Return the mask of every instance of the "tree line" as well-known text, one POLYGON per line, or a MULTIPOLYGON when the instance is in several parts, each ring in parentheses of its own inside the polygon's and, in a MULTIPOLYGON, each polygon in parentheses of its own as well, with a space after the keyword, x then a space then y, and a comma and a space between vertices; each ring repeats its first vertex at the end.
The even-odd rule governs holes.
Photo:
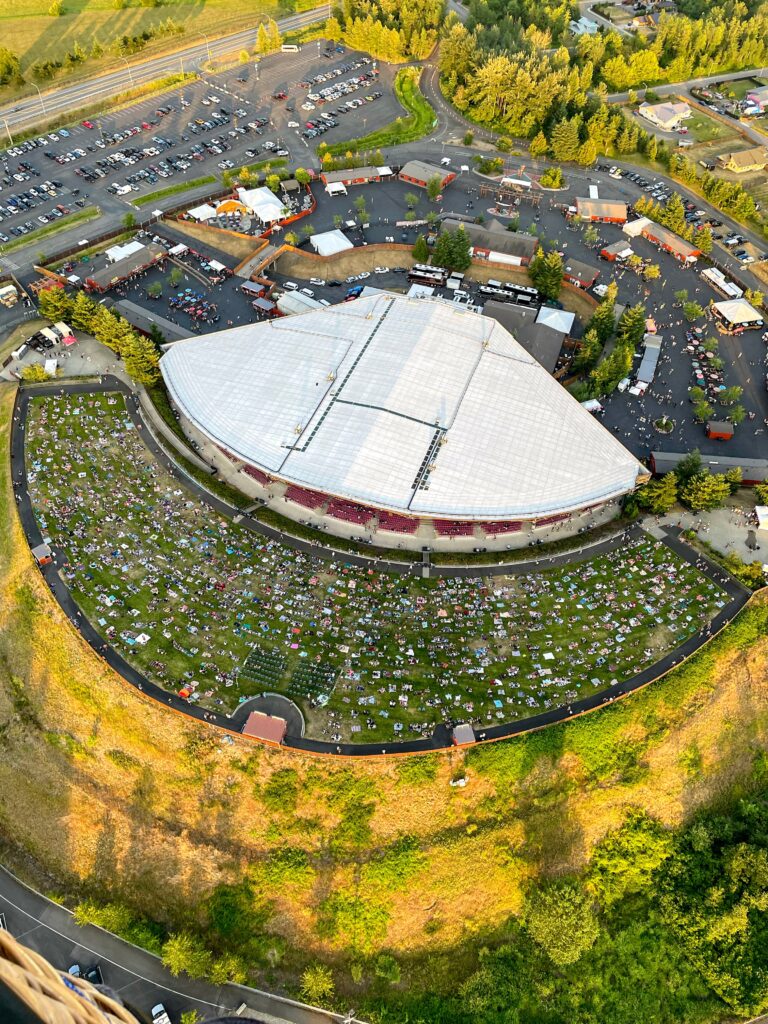
POLYGON ((158 346, 154 341, 137 333, 129 323, 81 290, 74 297, 60 288, 54 287, 41 292, 39 306, 42 314, 54 322, 63 320, 75 329, 87 332, 113 351, 122 359, 126 372, 138 383, 148 386, 155 384, 160 379, 158 346))

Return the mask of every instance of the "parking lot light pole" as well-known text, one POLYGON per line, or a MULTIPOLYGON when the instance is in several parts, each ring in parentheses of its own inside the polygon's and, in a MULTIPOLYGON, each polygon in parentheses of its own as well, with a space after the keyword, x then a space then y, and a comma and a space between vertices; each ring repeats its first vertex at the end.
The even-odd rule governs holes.
POLYGON ((7 118, 3 117, 3 120, 8 137, 11 145, 13 145, 13 139, 9 127, 8 123, 7 118))
POLYGON ((203 33, 206 44, 207 49, 208 61, 211 63, 212 59, 210 47, 210 43, 207 35, 203 33))
POLYGON ((133 88, 134 83, 131 67, 125 56, 121 56, 121 58, 125 64, 128 70, 130 83, 133 88))
POLYGON ((36 83, 32 82, 33 85, 36 89, 38 93, 43 114, 47 113, 45 105, 40 88, 36 83))

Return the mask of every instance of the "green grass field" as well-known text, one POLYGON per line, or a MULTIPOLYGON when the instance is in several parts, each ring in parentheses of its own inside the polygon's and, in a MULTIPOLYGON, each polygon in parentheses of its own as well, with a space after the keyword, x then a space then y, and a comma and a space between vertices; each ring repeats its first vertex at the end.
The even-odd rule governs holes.
POLYGON ((137 206, 141 206, 156 202, 173 195, 184 193, 208 184, 214 184, 217 180, 216 175, 208 175, 199 178, 183 181, 136 198, 132 200, 133 205, 137 206))
POLYGON ((156 27, 170 18, 183 28, 184 33, 151 41, 141 53, 145 55, 185 45, 207 33, 210 38, 251 26, 262 15, 276 15, 279 5, 271 0, 199 0, 195 2, 168 0, 155 7, 145 6, 138 0, 65 0, 63 16, 49 16, 50 0, 15 0, 0 5, 0 25, 4 45, 20 57, 23 72, 34 62, 60 59, 77 44, 86 54, 90 54, 95 42, 106 50, 103 55, 58 73, 55 83, 73 75, 89 74, 112 69, 116 57, 108 52, 111 43, 123 35, 133 36, 156 27))
POLYGON ((734 138, 737 132, 721 122, 695 110, 691 117, 685 120, 684 124, 689 130, 688 138, 693 138, 696 143, 706 143, 734 138))
POLYGON ((188 689, 202 705, 231 711, 243 697, 269 690, 288 694, 310 714, 315 736, 389 740, 432 729, 440 721, 473 720, 482 725, 515 719, 571 701, 636 673, 703 626, 725 599, 717 588, 661 545, 646 541, 575 567, 493 580, 408 580, 316 560, 249 533, 200 508, 156 465, 129 423, 121 397, 37 397, 32 404, 28 431, 30 487, 41 528, 70 557, 64 578, 93 622, 140 669, 170 690, 188 689))
POLYGON ((64 216, 55 221, 30 232, 23 236, 14 239, 0 247, 0 251, 6 253, 27 246, 61 232, 77 224, 87 222, 101 216, 101 211, 99 207, 87 207, 64 216))

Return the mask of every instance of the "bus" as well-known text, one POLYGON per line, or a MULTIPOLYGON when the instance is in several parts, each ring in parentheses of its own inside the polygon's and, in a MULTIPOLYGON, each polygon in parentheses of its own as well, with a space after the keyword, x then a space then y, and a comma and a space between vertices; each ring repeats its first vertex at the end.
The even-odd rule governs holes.
POLYGON ((408 272, 408 281, 412 283, 417 283, 430 285, 436 287, 442 287, 446 282, 447 272, 441 268, 417 264, 410 268, 408 272))
POLYGON ((503 290, 514 296, 514 301, 518 302, 523 301, 537 302, 539 299, 539 292, 535 287, 516 284, 512 282, 504 282, 502 286, 503 290))
POLYGON ((300 46, 293 44, 281 44, 281 52, 285 52, 296 53, 300 51, 300 46))
POLYGON ((488 299, 492 299, 502 302, 508 302, 530 307, 538 305, 539 301, 538 293, 534 288, 532 295, 530 290, 526 290, 516 293, 503 287, 499 288, 492 287, 489 285, 482 285, 479 290, 481 295, 488 299))

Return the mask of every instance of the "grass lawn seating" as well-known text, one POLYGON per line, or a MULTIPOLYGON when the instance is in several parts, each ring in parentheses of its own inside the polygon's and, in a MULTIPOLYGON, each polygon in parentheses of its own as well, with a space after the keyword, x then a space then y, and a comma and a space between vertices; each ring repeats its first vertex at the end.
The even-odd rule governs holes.
POLYGON ((704 627, 727 601, 725 593, 662 544, 648 539, 575 566, 512 576, 418 580, 375 572, 315 558, 265 539, 212 513, 159 467, 135 431, 120 395, 35 396, 30 407, 26 453, 31 498, 41 530, 67 561, 61 573, 81 607, 106 639, 151 679, 203 706, 227 713, 245 698, 266 690, 287 695, 303 708, 309 736, 336 741, 389 741, 431 733, 436 724, 469 721, 477 727, 517 719, 569 702, 634 675, 704 627))

